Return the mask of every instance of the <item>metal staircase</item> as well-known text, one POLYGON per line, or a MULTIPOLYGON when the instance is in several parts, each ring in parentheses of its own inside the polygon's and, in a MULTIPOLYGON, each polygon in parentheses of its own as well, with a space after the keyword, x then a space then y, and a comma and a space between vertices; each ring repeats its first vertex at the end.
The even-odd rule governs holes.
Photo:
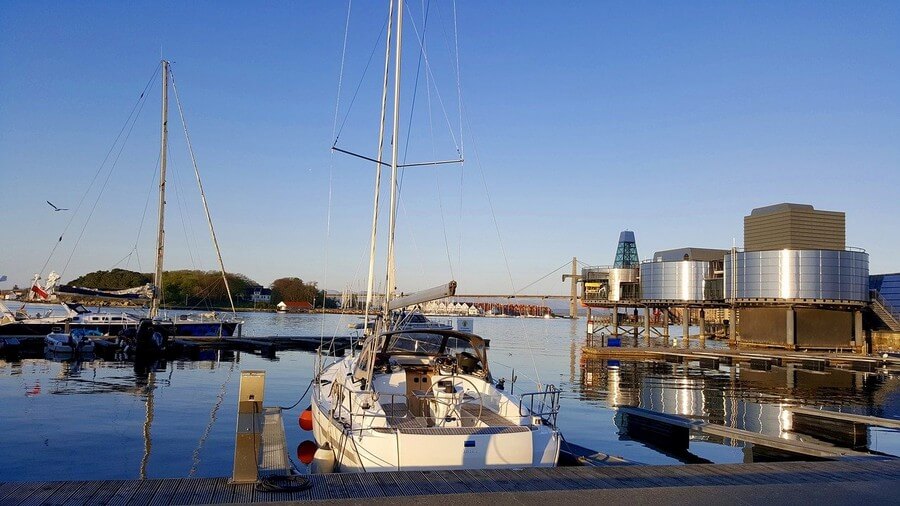
POLYGON ((886 327, 895 332, 900 332, 900 313, 896 312, 886 300, 881 295, 877 290, 870 290, 870 307, 872 311, 886 327))

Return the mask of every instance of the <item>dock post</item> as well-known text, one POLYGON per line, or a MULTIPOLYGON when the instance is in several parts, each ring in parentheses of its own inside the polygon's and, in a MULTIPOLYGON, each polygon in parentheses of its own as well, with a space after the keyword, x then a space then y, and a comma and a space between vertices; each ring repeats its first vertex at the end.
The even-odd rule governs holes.
POLYGON ((265 371, 255 371, 247 370, 241 372, 233 470, 231 483, 255 483, 258 479, 258 451, 261 441, 265 377, 265 371))
POLYGON ((645 306, 644 311, 644 331, 647 348, 651 346, 651 334, 650 319, 651 311, 649 306, 645 306))
POLYGON ((796 331, 795 312, 793 307, 787 308, 786 319, 786 344, 789 349, 796 349, 796 331))

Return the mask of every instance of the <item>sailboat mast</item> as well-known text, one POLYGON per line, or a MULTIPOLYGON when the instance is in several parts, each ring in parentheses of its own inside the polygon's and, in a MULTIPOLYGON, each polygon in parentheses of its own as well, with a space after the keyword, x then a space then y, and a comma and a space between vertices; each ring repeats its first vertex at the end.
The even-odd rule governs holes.
POLYGON ((374 275, 377 236, 377 229, 381 181, 383 149, 384 138, 390 61, 393 24, 393 0, 390 4, 384 67, 382 99, 381 103, 378 144, 373 206, 373 216, 370 241, 370 254, 368 272, 366 299, 364 314, 364 321, 367 329, 373 296, 375 273, 374 275))
POLYGON ((396 282, 396 275, 394 265, 394 245, 397 209, 397 192, 399 141, 400 104, 401 66, 402 36, 403 8, 403 0, 397 0, 396 17, 396 34, 394 85, 393 124, 391 170, 391 187, 390 210, 387 263, 387 281, 385 289, 385 301, 384 310, 385 322, 389 321, 390 315, 389 303, 392 298, 396 282))
POLYGON ((162 289, 163 264, 164 248, 165 197, 167 149, 168 90, 169 62, 162 59, 162 101, 161 124, 161 141, 159 187, 158 222, 156 267, 154 279, 155 288, 151 302, 150 317, 154 318, 158 315, 162 289))

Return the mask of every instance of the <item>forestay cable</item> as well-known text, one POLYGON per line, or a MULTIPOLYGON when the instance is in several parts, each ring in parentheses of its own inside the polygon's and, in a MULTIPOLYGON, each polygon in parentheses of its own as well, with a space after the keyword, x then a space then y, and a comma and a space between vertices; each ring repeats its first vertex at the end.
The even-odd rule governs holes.
POLYGON ((208 206, 199 171, 190 139, 176 85, 174 72, 171 72, 172 84, 178 110, 185 136, 187 145, 201 197, 212 240, 216 251, 217 257, 233 315, 236 315, 236 312, 222 257, 211 217, 208 206))
POLYGON ((154 82, 162 64, 157 64, 151 77, 148 81, 136 102, 133 106, 126 119, 101 163, 73 211, 62 232, 59 236, 45 262, 39 272, 43 273, 46 269, 54 254, 81 207, 84 201, 106 164, 133 116, 135 111, 142 102, 146 94, 154 82))

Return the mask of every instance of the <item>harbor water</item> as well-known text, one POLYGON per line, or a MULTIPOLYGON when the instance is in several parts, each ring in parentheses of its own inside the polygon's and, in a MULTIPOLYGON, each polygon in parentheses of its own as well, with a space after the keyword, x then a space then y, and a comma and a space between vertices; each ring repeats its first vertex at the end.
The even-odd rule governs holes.
MULTIPOLYGON (((296 403, 312 379, 315 355, 301 351, 281 352, 272 360, 247 353, 210 351, 198 361, 178 360, 149 364, 108 361, 97 358, 79 362, 58 361, 50 357, 0 361, 0 481, 152 478, 231 475, 238 389, 241 370, 266 370, 265 405, 290 407, 296 403)), ((537 384, 555 383, 563 391, 559 424, 567 440, 592 449, 641 463, 742 462, 746 457, 742 447, 710 441, 692 441, 687 455, 665 453, 626 438, 616 414, 615 406, 636 406, 791 439, 785 407, 803 405, 900 419, 900 378, 888 374, 833 369, 810 371, 790 366, 761 371, 735 365, 711 369, 654 361, 610 361, 581 357, 585 333, 585 320, 506 318, 475 318, 475 332, 491 340, 488 356, 493 377, 514 381, 514 392, 530 391, 537 384)), ((317 336, 347 335, 347 324, 361 321, 358 316, 302 314, 245 313, 244 336, 296 335, 317 336)), ((297 418, 309 404, 308 397, 284 415, 289 449, 312 437, 298 427, 297 418)), ((900 433, 870 428, 870 449, 900 456, 900 433)))

